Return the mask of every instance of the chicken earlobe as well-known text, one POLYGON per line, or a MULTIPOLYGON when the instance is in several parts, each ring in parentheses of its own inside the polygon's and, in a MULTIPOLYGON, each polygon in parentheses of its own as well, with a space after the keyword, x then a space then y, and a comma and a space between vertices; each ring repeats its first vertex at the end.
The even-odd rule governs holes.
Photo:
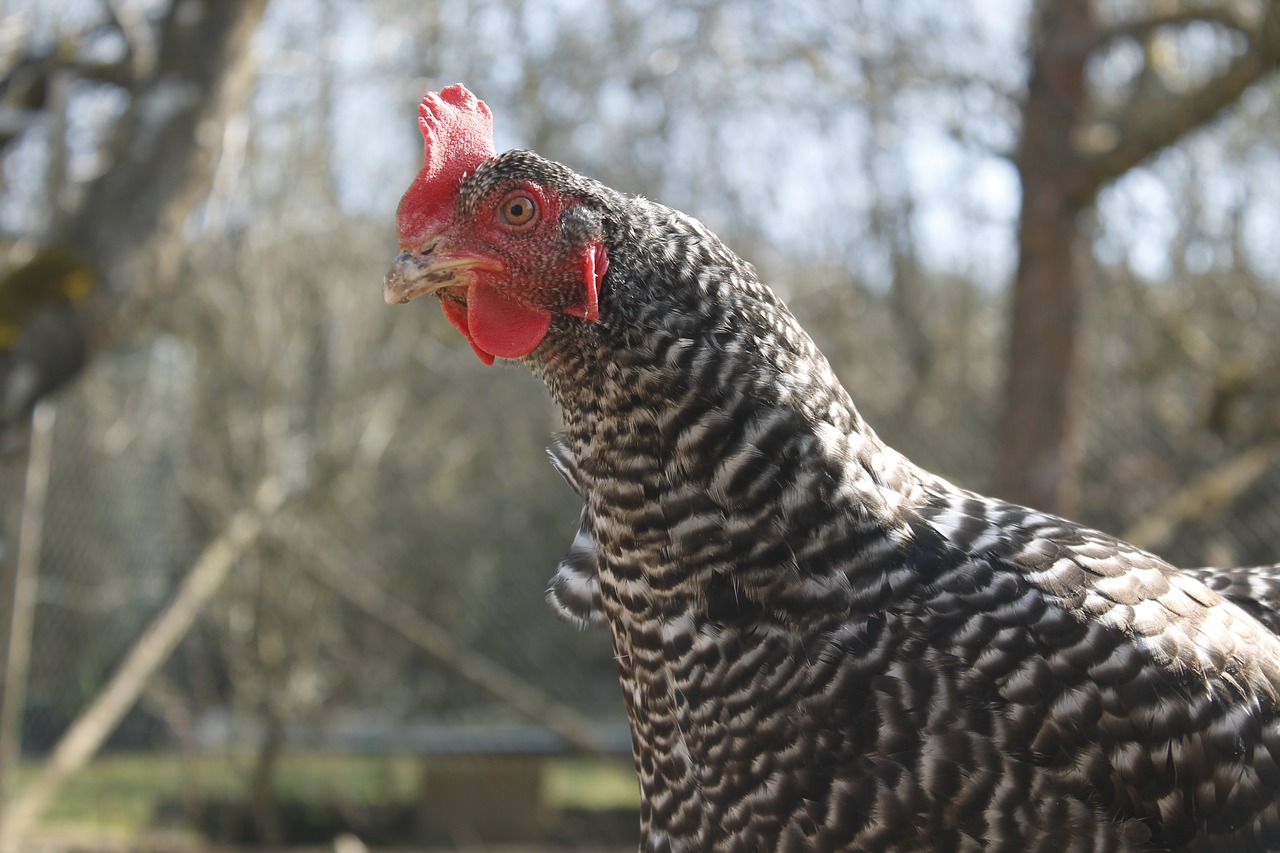
POLYGON ((564 313, 594 322, 599 318, 598 300, 600 287, 609 265, 607 248, 601 243, 596 242, 588 246, 582 264, 582 278, 584 293, 582 301, 565 307, 564 313))

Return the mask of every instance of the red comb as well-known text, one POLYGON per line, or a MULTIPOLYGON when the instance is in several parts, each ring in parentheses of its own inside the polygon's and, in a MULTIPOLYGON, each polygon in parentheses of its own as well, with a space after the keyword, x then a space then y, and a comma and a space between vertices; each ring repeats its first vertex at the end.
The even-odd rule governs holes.
POLYGON ((458 186, 462 179, 495 154, 492 136, 492 114, 487 106, 461 85, 445 87, 438 93, 427 92, 419 108, 419 123, 425 144, 425 157, 423 167, 402 198, 397 211, 397 221, 401 244, 407 246, 421 242, 431 224, 452 215, 458 186))

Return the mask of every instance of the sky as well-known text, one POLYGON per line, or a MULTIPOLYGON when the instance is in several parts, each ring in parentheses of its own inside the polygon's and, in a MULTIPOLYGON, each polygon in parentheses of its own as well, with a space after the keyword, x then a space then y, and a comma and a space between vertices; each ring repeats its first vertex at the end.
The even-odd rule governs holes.
MULTIPOLYGON (((1015 101, 1023 79, 1028 0, 969 0, 941 5, 934 0, 866 0, 853 6, 775 0, 772 15, 754 16, 747 0, 722 0, 709 37, 699 39, 696 4, 673 11, 654 0, 626 0, 616 7, 635 15, 621 54, 583 72, 564 46, 606 39, 604 6, 584 0, 548 0, 535 4, 443 0, 436 4, 383 0, 271 0, 256 45, 260 79, 243 143, 258 154, 249 205, 289 193, 288 169, 271 169, 306 144, 296 126, 329 136, 333 189, 345 214, 390 220, 400 194, 421 163, 414 108, 423 88, 465 81, 494 107, 496 148, 530 146, 529 130, 559 122, 556 154, 573 167, 626 189, 635 176, 615 167, 619 157, 641 157, 637 168, 661 171, 645 179, 647 193, 717 226, 749 224, 780 251, 811 260, 845 263, 871 288, 888 281, 887 257, 870 229, 876 204, 909 223, 907 239, 922 265, 934 272, 963 275, 998 290, 1013 273, 1020 187, 1007 155, 1017 140, 1015 101), (813 82, 814 66, 786 58, 798 46, 819 49, 836 82, 813 82), (903 44, 916 51, 914 80, 891 62, 903 44), (878 86, 901 87, 877 106, 860 96, 878 86), (532 68, 546 82, 533 100, 522 96, 532 68), (706 180, 707 157, 726 174, 724 186, 706 180), (319 115, 317 87, 329 87, 329 114, 319 115)), ((1143 166, 1104 191, 1099 199, 1097 255, 1103 263, 1124 263, 1151 282, 1174 274, 1169 245, 1189 226, 1184 189, 1196 190, 1195 228, 1205 233, 1183 259, 1189 268, 1207 271, 1242 259, 1258 274, 1280 284, 1280 192, 1280 157, 1274 145, 1231 148, 1230 133, 1197 133, 1181 149, 1143 166), (1238 249, 1224 250, 1224 236, 1238 225, 1246 239, 1238 249)), ((97 14, 99 0, 0 0, 0 45, 21 36, 47 40, 97 14)), ((0 225, 11 231, 30 224, 30 198, 38 197, 44 145, 38 134, 8 158, 0 225)), ((85 180, 103 165, 93 149, 94 129, 118 114, 124 99, 102 90, 84 94, 73 115, 80 124, 75 176, 85 180)), ((1214 40, 1193 32, 1181 46, 1186 76, 1204 73, 1214 40)), ((1133 68, 1121 49, 1093 70, 1101 84, 1124 80, 1133 68)), ((1244 98, 1241 116, 1275 114, 1275 86, 1244 98)), ((117 0, 120 8, 155 16, 165 0, 117 0)))

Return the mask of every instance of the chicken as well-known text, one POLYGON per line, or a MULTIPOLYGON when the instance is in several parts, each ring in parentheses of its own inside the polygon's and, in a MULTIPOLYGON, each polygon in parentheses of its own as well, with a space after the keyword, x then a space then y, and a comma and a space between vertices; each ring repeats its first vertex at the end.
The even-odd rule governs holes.
MULTIPOLYGON (((432 294, 481 360, 516 359, 544 381, 566 422, 552 459, 585 501, 580 532, 551 586, 551 601, 571 619, 606 622, 612 636, 642 794, 643 851, 1027 850, 1280 850, 1280 637, 1199 579, 1104 533, 957 488, 888 448, 866 424, 810 337, 755 272, 695 219, 643 199, 623 195, 528 151, 493 152, 490 110, 459 85, 425 97, 420 112, 426 163, 398 206, 400 252, 384 282, 389 304, 432 294)), ((1249 580, 1228 578, 1223 588, 1248 601, 1249 580)))
POLYGON ((1273 632, 1280 634, 1280 565, 1225 569, 1208 567, 1183 570, 1184 572, 1199 579, 1212 590, 1243 608, 1273 632))

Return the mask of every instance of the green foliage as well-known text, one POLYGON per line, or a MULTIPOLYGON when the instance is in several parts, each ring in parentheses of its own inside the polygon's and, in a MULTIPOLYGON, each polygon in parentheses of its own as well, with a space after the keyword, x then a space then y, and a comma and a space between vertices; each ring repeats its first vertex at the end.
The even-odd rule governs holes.
POLYGON ((33 314, 43 306, 64 305, 82 300, 91 293, 95 285, 95 276, 92 268, 86 260, 65 246, 52 245, 41 248, 29 259, 0 275, 0 351, 10 348, 17 342, 25 324, 33 314))

